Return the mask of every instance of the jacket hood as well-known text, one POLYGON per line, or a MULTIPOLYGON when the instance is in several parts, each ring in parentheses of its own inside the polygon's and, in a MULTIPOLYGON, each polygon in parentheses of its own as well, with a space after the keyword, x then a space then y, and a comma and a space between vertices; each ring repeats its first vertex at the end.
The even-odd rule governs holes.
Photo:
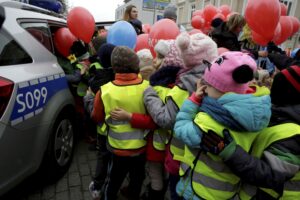
POLYGON ((201 79, 204 74, 204 72, 207 66, 206 64, 202 64, 189 70, 179 75, 179 80, 177 84, 178 86, 179 87, 185 90, 187 90, 191 95, 195 90, 196 92, 196 84, 197 80, 201 79))
POLYGON ((291 122, 295 123, 300 124, 300 104, 296 105, 286 106, 279 107, 274 105, 272 107, 272 115, 271 119, 270 126, 278 125, 279 124, 291 122))
POLYGON ((253 132, 259 131, 268 126, 271 116, 271 100, 269 94, 264 93, 256 94, 245 94, 227 93, 218 99, 218 102, 223 105, 224 108, 229 111, 232 117, 242 126, 248 131, 253 132))
POLYGON ((171 84, 174 84, 176 80, 177 74, 181 68, 182 67, 170 66, 165 66, 167 67, 163 67, 158 70, 153 74, 151 75, 150 80, 150 85, 153 86, 162 86, 167 87, 171 84))

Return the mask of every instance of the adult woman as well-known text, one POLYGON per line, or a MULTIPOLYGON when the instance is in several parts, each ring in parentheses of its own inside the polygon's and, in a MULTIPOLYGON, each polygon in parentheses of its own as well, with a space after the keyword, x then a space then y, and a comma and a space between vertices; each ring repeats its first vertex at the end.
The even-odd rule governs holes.
POLYGON ((137 6, 132 5, 128 5, 130 6, 127 6, 123 17, 123 20, 128 22, 132 25, 135 30, 137 34, 138 35, 142 33, 143 33, 142 30, 142 23, 141 21, 137 19, 138 15, 138 11, 136 7, 137 6))
POLYGON ((215 29, 212 31, 211 36, 213 40, 217 43, 218 47, 223 47, 228 49, 231 51, 240 51, 241 47, 238 41, 238 36, 244 26, 246 22, 243 16, 239 15, 240 14, 235 14, 230 17, 228 21, 223 23, 215 29))

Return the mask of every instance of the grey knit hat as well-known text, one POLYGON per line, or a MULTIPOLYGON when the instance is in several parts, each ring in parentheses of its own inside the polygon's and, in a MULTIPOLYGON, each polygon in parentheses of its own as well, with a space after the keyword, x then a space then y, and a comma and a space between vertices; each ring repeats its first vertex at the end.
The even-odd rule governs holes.
POLYGON ((116 73, 139 73, 139 59, 135 52, 131 49, 129 47, 123 46, 118 46, 114 48, 114 49, 111 56, 111 62, 113 69, 115 72, 116 73))
POLYGON ((176 5, 170 3, 167 7, 166 6, 163 14, 163 17, 166 18, 170 19, 177 20, 177 9, 176 5))

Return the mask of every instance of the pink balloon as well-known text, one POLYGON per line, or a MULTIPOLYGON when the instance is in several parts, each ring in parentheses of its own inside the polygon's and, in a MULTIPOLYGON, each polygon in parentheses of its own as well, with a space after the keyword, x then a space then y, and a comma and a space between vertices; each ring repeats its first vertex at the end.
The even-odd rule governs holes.
POLYGON ((86 43, 88 43, 90 42, 95 30, 95 21, 93 15, 86 9, 82 7, 74 7, 69 13, 67 17, 67 24, 71 32, 77 37, 82 40, 86 43))
POLYGON ((149 33, 151 28, 151 25, 149 24, 143 24, 142 27, 142 31, 145 33, 149 33))
POLYGON ((70 55, 69 51, 74 41, 75 41, 78 39, 70 32, 71 31, 67 28, 64 27, 57 30, 54 35, 54 44, 56 48, 62 55, 66 57, 70 55))
POLYGON ((293 27, 292 21, 290 17, 288 16, 281 16, 280 19, 279 24, 280 22, 281 29, 281 33, 279 37, 274 39, 274 43, 278 45, 282 43, 286 40, 292 35, 293 27))
POLYGON ((191 24, 193 28, 198 29, 204 28, 203 27, 205 23, 205 20, 200 16, 196 15, 197 16, 192 17, 191 24))
POLYGON ((203 10, 203 14, 205 21, 210 22, 211 22, 211 21, 213 18, 218 12, 217 8, 214 6, 210 4, 206 6, 205 7, 203 10))
POLYGON ((193 12, 192 17, 196 16, 200 16, 203 17, 203 11, 201 10, 197 10, 193 12))
POLYGON ((292 34, 296 33, 299 29, 300 28, 300 24, 298 18, 294 17, 295 16, 290 16, 291 21, 293 26, 293 29, 292 34))
POLYGON ((287 7, 284 3, 280 3, 281 11, 281 16, 286 16, 287 14, 287 7))
POLYGON ((245 16, 247 23, 251 29, 264 38, 269 41, 273 39, 274 33, 275 30, 279 21, 280 15, 280 4, 278 0, 248 0, 247 6, 245 12, 245 16))
POLYGON ((190 30, 188 34, 191 35, 199 33, 204 33, 200 30, 198 29, 192 29, 191 32, 190 30))
POLYGON ((149 46, 153 48, 160 39, 168 40, 170 39, 174 39, 179 35, 180 31, 176 23, 173 21, 169 19, 162 19, 158 21, 151 27, 151 29, 149 35, 149 46))
POLYGON ((252 38, 252 40, 256 43, 260 45, 265 46, 268 44, 269 40, 265 39, 265 38, 254 31, 252 30, 251 34, 252 38))
POLYGON ((231 9, 230 6, 226 5, 223 5, 219 7, 219 9, 224 16, 227 17, 227 15, 231 13, 231 9))

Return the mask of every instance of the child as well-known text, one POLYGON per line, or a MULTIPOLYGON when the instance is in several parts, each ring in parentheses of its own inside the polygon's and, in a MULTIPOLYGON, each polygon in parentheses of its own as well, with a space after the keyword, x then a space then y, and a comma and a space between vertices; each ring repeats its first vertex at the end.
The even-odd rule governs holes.
MULTIPOLYGON (((148 111, 156 124, 157 124, 162 128, 172 131, 175 123, 176 115, 183 102, 196 88, 196 80, 203 76, 204 70, 207 66, 205 60, 211 61, 217 57, 217 46, 211 38, 201 33, 195 34, 190 36, 188 33, 181 33, 176 39, 175 44, 170 46, 170 50, 164 60, 164 65, 170 62, 175 63, 174 65, 182 67, 182 69, 178 72, 175 86, 171 89, 166 98, 163 102, 155 90, 150 86, 144 93, 144 101, 148 111)), ((172 159, 174 155, 183 155, 183 151, 184 145, 179 141, 175 139, 171 134, 172 139, 168 142, 170 143, 166 151, 165 167, 169 174, 169 179, 171 199, 174 200, 179 198, 176 193, 175 188, 179 178, 179 162, 172 159)))
POLYGON ((145 174, 145 160, 146 140, 144 139, 145 131, 140 129, 133 129, 127 121, 118 122, 112 119, 110 112, 116 108, 124 108, 130 112, 133 112, 145 114, 146 110, 144 106, 142 96, 144 90, 149 86, 148 82, 138 77, 139 69, 139 60, 136 54, 130 48, 123 46, 118 46, 113 51, 111 56, 112 66, 116 74, 115 76, 115 80, 102 86, 95 96, 93 113, 91 114, 97 123, 105 122, 108 126, 107 135, 107 148, 112 153, 112 157, 108 172, 108 180, 104 190, 104 199, 111 200, 116 199, 120 187, 128 172, 129 174, 130 180, 128 188, 130 199, 139 199, 139 196, 144 178, 145 174))
MULTIPOLYGON (((264 129, 255 140, 252 146, 251 156, 237 144, 228 142, 220 138, 216 140, 229 144, 218 154, 222 157, 227 166, 236 174, 241 178, 244 184, 239 194, 241 199, 256 199, 260 200, 277 199, 297 199, 300 195, 300 189, 299 185, 300 179, 300 159, 298 155, 300 154, 300 74, 300 66, 294 65, 283 70, 277 74, 274 78, 273 84, 271 88, 272 114, 271 120, 268 128, 264 129), (273 191, 265 188, 273 188, 273 191)), ((215 144, 216 138, 212 138, 208 135, 211 144, 215 144)))
POLYGON ((196 92, 189 99, 185 101, 176 118, 176 122, 174 128, 175 136, 186 144, 184 155, 181 162, 182 176, 177 186, 177 193, 185 199, 231 199, 238 191, 238 187, 240 179, 229 170, 218 156, 205 153, 205 149, 200 148, 201 136, 213 132, 225 138, 229 131, 234 141, 239 144, 245 151, 249 151, 252 143, 257 135, 257 132, 266 127, 269 122, 271 112, 270 111, 271 103, 267 88, 258 88, 255 94, 246 94, 249 87, 248 84, 253 78, 253 74, 257 67, 255 61, 249 56, 240 52, 225 52, 214 61, 213 64, 205 69, 204 77, 201 84, 199 82, 196 92))
POLYGON ((140 73, 143 79, 148 80, 149 80, 150 76, 154 73, 156 69, 153 66, 153 57, 149 49, 143 49, 137 52, 137 56, 139 57, 140 63, 139 68, 140 66, 140 73))

